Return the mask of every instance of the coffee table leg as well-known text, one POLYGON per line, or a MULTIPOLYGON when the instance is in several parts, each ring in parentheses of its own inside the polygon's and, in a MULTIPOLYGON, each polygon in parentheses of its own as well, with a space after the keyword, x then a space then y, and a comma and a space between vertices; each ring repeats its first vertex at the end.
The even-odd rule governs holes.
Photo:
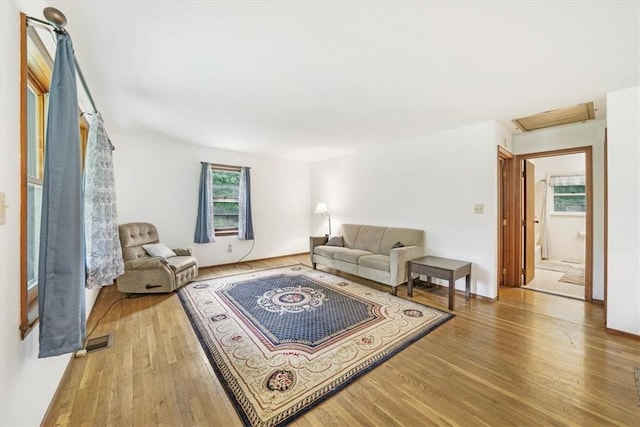
POLYGON ((413 281, 411 271, 411 265, 410 262, 407 268, 407 295, 410 297, 414 296, 413 295, 413 281))
POLYGON ((453 280, 449 280, 449 310, 453 311, 454 310, 455 302, 455 281, 453 280))

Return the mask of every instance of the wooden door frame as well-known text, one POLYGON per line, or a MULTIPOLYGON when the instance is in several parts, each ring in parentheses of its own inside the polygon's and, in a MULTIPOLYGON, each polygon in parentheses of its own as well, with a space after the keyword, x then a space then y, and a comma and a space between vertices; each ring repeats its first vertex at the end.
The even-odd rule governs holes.
POLYGON ((522 286, 523 252, 523 237, 521 231, 522 205, 523 190, 520 181, 523 171, 523 160, 571 154, 585 154, 586 196, 586 203, 585 226, 586 231, 585 254, 585 302, 591 302, 593 291, 593 236, 594 232, 593 221, 593 179, 592 146, 585 146, 558 150, 522 154, 515 156, 515 167, 510 179, 515 195, 511 201, 515 221, 511 221, 511 233, 514 238, 514 243, 509 245, 517 249, 510 254, 509 265, 517 265, 516 271, 512 272, 518 276, 516 286, 522 286))
MULTIPOLYGON (((519 286, 519 265, 516 263, 518 250, 517 246, 518 242, 514 233, 514 225, 517 225, 515 217, 514 206, 517 202, 517 193, 513 178, 515 174, 515 164, 516 160, 514 154, 510 152, 502 147, 498 146, 498 183, 499 187, 498 192, 498 266, 497 284, 498 290, 497 294, 499 298, 500 285, 514 287, 519 286), (503 168, 500 167, 502 162, 503 168)), ((516 233, 519 228, 515 228, 516 233)))

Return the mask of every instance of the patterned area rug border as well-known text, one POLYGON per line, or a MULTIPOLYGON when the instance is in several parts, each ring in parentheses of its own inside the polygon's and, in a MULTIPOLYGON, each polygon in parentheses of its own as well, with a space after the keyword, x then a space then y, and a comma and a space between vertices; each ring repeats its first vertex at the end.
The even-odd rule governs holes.
MULTIPOLYGON (((408 299, 395 297, 414 305, 423 307, 438 313, 439 318, 432 321, 428 326, 413 332, 405 341, 389 347, 362 363, 358 362, 359 366, 335 378, 320 390, 294 406, 287 411, 280 417, 275 417, 267 422, 253 422, 246 414, 242 404, 237 399, 236 394, 228 382, 218 363, 220 352, 211 342, 211 338, 204 332, 202 322, 186 295, 187 289, 191 284, 178 290, 178 295, 194 331, 218 379, 234 406, 244 425, 251 426, 266 426, 273 427, 286 425, 351 384, 365 374, 369 372, 388 360, 393 356, 428 334, 435 329, 454 317, 452 313, 445 312, 408 299), (211 347, 218 354, 213 354, 211 347)), ((312 272, 316 271, 327 276, 337 278, 344 282, 352 283, 358 286, 367 287, 355 281, 342 278, 326 272, 314 270, 303 264, 295 264, 287 267, 281 267, 255 271, 208 279, 193 284, 202 284, 208 282, 233 278, 237 279, 254 274, 263 274, 271 272, 276 274, 278 270, 292 269, 298 267, 312 272)), ((383 293, 385 292, 370 287, 371 293, 383 293)))

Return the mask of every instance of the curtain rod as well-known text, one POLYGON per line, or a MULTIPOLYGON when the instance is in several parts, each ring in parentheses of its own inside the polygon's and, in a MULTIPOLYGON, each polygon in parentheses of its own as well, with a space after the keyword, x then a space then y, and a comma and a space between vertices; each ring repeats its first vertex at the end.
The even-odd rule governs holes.
MULTIPOLYGON (((50 31, 50 33, 54 39, 54 42, 58 42, 52 32, 63 34, 67 33, 66 29, 57 26, 45 21, 27 15, 27 25, 31 25, 43 27, 50 31)), ((94 113, 98 112, 96 105, 88 86, 77 59, 74 52, 74 61, 76 68, 76 70, 86 94, 93 109, 94 113)))

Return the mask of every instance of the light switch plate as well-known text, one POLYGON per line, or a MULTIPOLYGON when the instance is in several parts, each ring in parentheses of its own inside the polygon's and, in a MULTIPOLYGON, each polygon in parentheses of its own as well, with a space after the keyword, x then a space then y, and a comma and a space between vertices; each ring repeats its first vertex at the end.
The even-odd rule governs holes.
POLYGON ((475 204, 474 207, 474 213, 477 214, 484 214, 484 204, 475 204))
POLYGON ((0 225, 4 225, 6 221, 5 211, 8 206, 5 205, 5 194, 4 192, 0 192, 0 225))

